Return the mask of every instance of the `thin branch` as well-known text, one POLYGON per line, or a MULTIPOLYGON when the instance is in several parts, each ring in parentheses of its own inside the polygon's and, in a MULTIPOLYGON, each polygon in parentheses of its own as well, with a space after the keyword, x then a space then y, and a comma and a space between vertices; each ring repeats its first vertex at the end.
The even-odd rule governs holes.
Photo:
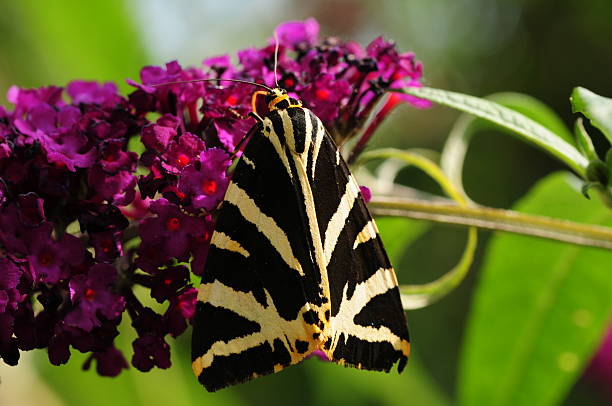
POLYGON ((571 243, 585 246, 589 246, 612 250, 612 228, 603 226, 580 223, 559 219, 522 213, 515 211, 478 206, 464 206, 404 198, 379 198, 373 198, 369 205, 373 214, 380 215, 399 216, 433 221, 443 223, 470 226, 491 230, 504 231, 533 236, 571 243))

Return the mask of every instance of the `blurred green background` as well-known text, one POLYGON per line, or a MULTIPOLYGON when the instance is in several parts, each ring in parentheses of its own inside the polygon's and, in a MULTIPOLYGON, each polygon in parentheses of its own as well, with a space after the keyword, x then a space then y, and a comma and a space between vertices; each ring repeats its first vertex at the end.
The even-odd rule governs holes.
MULTIPOLYGON (((23 87, 62 85, 75 78, 117 82, 125 93, 125 78, 138 78, 139 69, 145 64, 161 64, 177 58, 182 65, 198 65, 206 57, 264 44, 275 26, 284 20, 314 17, 320 21, 322 36, 338 36, 366 43, 380 34, 395 40, 402 51, 412 50, 424 64, 426 85, 482 96, 501 91, 516 91, 530 94, 550 105, 571 127, 572 117, 567 97, 577 84, 607 96, 612 95, 612 3, 608 0, 436 0, 314 0, 207 1, 119 0, 96 1, 56 0, 49 2, 0 0, 0 95, 14 84, 23 87)), ((481 231, 478 256, 467 281, 445 299, 425 309, 407 312, 413 343, 413 356, 405 374, 380 374, 355 371, 311 360, 280 373, 210 395, 197 384, 189 368, 188 338, 173 342, 173 368, 145 374, 130 370, 116 379, 100 378, 93 371, 81 372, 80 354, 74 353, 68 367, 48 367, 44 353, 26 355, 20 367, 10 368, 0 363, 0 405, 204 405, 209 404, 242 405, 260 404, 443 405, 456 403, 459 358, 472 296, 490 234, 481 231)), ((474 201, 496 207, 511 207, 538 179, 562 167, 548 156, 504 134, 479 133, 470 147, 464 173, 466 190, 474 201)), ((432 280, 452 267, 463 250, 465 230, 413 222, 383 226, 383 233, 398 227, 409 227, 415 240, 402 258, 396 258, 400 283, 418 283, 432 280)), ((422 147, 440 150, 457 113, 439 106, 422 112, 403 105, 383 126, 372 143, 377 146, 422 147)), ((581 379, 566 396, 565 404, 603 405, 610 401, 587 379, 581 379)), ((432 183, 410 170, 400 175, 411 186, 436 190, 432 183)), ((121 342, 129 349, 129 327, 121 342)), ((603 137, 598 137, 595 144, 604 145, 603 137)))

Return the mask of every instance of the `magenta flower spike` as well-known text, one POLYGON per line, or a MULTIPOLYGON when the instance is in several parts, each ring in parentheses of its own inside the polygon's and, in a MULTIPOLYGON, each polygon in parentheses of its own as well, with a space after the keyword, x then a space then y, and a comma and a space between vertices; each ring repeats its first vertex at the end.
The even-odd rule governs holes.
MULTIPOLYGON (((130 364, 142 371, 171 366, 169 337, 177 337, 185 331, 194 315, 197 293, 189 273, 203 274, 216 214, 230 179, 232 159, 241 155, 236 149, 255 122, 249 115, 254 86, 227 82, 199 82, 184 84, 155 85, 206 78, 239 79, 275 86, 275 81, 319 116, 338 144, 365 131, 364 125, 389 88, 420 85, 422 67, 411 54, 400 54, 392 43, 379 37, 366 47, 336 38, 321 38, 317 20, 283 22, 276 30, 279 42, 278 71, 274 74, 274 37, 262 46, 237 51, 237 65, 228 54, 205 59, 200 67, 184 68, 177 62, 141 68, 140 83, 128 80, 134 89, 128 96, 120 95, 116 84, 76 80, 64 87, 50 86, 34 89, 10 88, 7 97, 13 108, 0 108, 0 358, 10 366, 18 363, 20 351, 46 347, 51 364, 67 363, 73 348, 89 354, 85 369, 94 362, 99 375, 116 376, 130 364), (137 333, 129 355, 116 347, 117 325, 127 316, 137 333), (149 301, 168 305, 160 315, 132 292, 136 284, 148 290, 149 301)), ((398 103, 406 102, 422 108, 426 102, 400 95, 383 110, 385 115, 398 103)), ((257 100, 258 114, 266 115, 265 102, 257 100)))

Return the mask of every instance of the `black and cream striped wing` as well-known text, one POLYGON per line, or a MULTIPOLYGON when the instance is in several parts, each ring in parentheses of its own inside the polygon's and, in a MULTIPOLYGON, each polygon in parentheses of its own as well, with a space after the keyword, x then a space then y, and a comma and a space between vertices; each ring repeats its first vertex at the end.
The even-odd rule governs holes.
POLYGON ((271 112, 252 137, 235 171, 219 214, 199 292, 193 337, 193 368, 201 383, 210 391, 257 376, 273 372, 301 360, 313 350, 322 350, 333 361, 358 368, 388 371, 397 361, 401 372, 409 352, 408 333, 394 273, 356 183, 319 119, 305 108, 289 108, 271 112))
MULTIPOLYGON (((395 363, 399 361, 398 371, 404 368, 409 352, 409 338, 405 316, 401 303, 397 280, 380 238, 377 227, 366 206, 356 182, 330 136, 326 133, 321 142, 314 172, 309 174, 312 187, 319 228, 323 241, 326 273, 329 281, 331 308, 331 320, 328 333, 330 340, 324 347, 329 358, 339 363, 364 369, 389 371, 395 363)), ((318 123, 318 131, 325 133, 322 123, 313 116, 318 123)))
POLYGON ((297 197, 293 168, 286 166, 287 161, 274 146, 283 140, 272 134, 265 135, 259 130, 254 133, 237 165, 219 213, 199 291, 192 341, 192 364, 194 372, 202 384, 211 391, 258 376, 278 371, 283 367, 300 361, 312 347, 313 335, 322 331, 322 326, 316 325, 312 307, 320 304, 320 272, 313 264, 307 221, 301 216, 305 211, 302 200, 297 197))

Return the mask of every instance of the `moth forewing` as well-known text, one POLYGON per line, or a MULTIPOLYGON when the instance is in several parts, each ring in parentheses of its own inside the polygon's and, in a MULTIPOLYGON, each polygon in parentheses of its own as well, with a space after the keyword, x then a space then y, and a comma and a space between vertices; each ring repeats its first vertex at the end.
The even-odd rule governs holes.
POLYGON ((365 205, 357 185, 320 120, 310 111, 277 88, 266 96, 271 113, 259 122, 236 167, 220 210, 199 292, 192 347, 193 369, 200 382, 211 391, 258 376, 274 372, 302 360, 315 350, 323 351, 331 361, 360 368, 387 371, 398 361, 401 372, 409 352, 408 333, 395 277, 374 223, 365 205))

